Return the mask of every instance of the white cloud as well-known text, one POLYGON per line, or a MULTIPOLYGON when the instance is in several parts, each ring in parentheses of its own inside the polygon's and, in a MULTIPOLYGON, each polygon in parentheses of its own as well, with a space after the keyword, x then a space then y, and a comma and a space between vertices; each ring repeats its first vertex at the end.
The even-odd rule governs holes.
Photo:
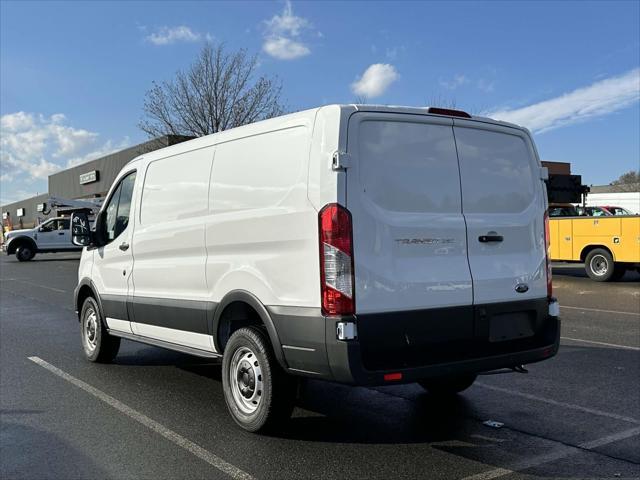
POLYGON ((310 22, 305 18, 294 15, 291 2, 287 1, 281 15, 275 15, 270 19, 265 22, 268 30, 275 35, 285 35, 298 36, 303 29, 310 27, 310 22))
POLYGON ((271 56, 280 60, 292 60, 309 54, 310 50, 306 45, 291 39, 284 37, 273 37, 265 40, 263 47, 264 51, 271 56))
MULTIPOLYGON (((264 52, 273 57, 280 60, 291 60, 311 54, 310 48, 300 39, 301 35, 304 31, 313 29, 311 23, 305 18, 294 15, 291 2, 287 1, 281 15, 276 14, 270 19, 265 21, 265 30, 263 48, 264 52)), ((316 36, 321 36, 321 32, 316 32, 316 36)))
MULTIPOLYGON (((171 27, 165 26, 157 28, 156 30, 145 37, 146 40, 151 43, 158 46, 173 44, 179 42, 195 42, 199 41, 204 37, 201 33, 194 31, 189 27, 184 25, 171 27)), ((207 39, 211 38, 210 34, 205 34, 207 39)))
POLYGON ((440 85, 449 90, 454 90, 459 87, 465 84, 469 81, 465 75, 460 74, 456 74, 452 79, 448 80, 444 80, 442 79, 439 81, 440 85))
POLYGON ((21 111, 16 113, 3 115, 0 120, 0 125, 2 130, 11 132, 30 128, 33 124, 33 118, 31 115, 21 111))
POLYGON ((352 83, 351 87, 354 94, 371 98, 377 97, 383 94, 390 85, 399 78, 399 74, 393 65, 387 64, 379 64, 371 64, 365 71, 359 79, 352 83))
POLYGON ((490 93, 494 91, 494 81, 490 81, 483 78, 479 78, 476 84, 478 89, 486 93, 490 93))
POLYGON ((76 128, 68 124, 66 116, 59 113, 50 116, 24 112, 16 112, 0 116, 0 179, 2 183, 3 197, 8 198, 6 191, 15 193, 15 188, 26 185, 37 185, 39 191, 46 191, 46 180, 49 175, 61 169, 87 161, 126 147, 130 141, 127 139, 117 145, 109 140, 102 145, 98 144, 99 134, 88 130, 76 128))
POLYGON ((590 118, 609 114, 622 109, 640 100, 640 69, 634 69, 622 75, 598 81, 588 86, 577 89, 555 98, 517 109, 502 109, 487 113, 489 117, 522 125, 535 132, 539 133, 583 121, 590 118))

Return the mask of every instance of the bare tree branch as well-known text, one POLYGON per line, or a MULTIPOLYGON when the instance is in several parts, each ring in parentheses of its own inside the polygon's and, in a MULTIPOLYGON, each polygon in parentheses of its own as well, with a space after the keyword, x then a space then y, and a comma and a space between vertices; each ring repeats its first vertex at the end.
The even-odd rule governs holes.
POLYGON ((621 175, 618 179, 611 182, 611 185, 615 185, 619 187, 620 191, 631 192, 638 191, 638 187, 640 186, 640 170, 631 170, 621 175))
POLYGON ((455 98, 446 98, 439 94, 431 97, 425 102, 427 106, 431 107, 435 107, 449 109, 456 109, 456 102, 455 98))
POLYGON ((246 124, 280 115, 285 112, 281 101, 282 85, 278 79, 262 76, 255 78, 258 65, 256 56, 249 56, 244 49, 229 53, 222 44, 214 46, 208 42, 202 49, 196 61, 185 71, 178 71, 174 79, 160 83, 153 82, 151 89, 147 91, 143 108, 143 117, 138 126, 151 137, 155 137, 170 134, 175 135, 202 136, 246 124))

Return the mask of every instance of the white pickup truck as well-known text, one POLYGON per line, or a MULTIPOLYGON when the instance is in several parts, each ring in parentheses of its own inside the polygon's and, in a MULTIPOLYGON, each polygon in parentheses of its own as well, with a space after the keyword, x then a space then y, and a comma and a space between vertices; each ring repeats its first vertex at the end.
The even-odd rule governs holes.
POLYGON ((10 231, 5 234, 5 243, 3 247, 8 255, 15 254, 18 261, 27 261, 33 259, 37 253, 41 253, 75 251, 80 251, 82 248, 72 244, 70 234, 70 219, 67 217, 58 217, 51 219, 32 229, 23 229, 10 231))

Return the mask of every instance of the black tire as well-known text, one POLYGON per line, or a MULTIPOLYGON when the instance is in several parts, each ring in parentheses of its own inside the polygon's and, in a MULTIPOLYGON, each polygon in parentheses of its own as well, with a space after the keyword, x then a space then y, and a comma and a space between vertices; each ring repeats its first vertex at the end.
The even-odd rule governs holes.
POLYGON ((431 394, 437 396, 451 396, 463 391, 470 387, 477 378, 477 374, 464 374, 455 376, 436 378, 424 380, 418 382, 421 386, 431 394))
POLYGON ((87 359, 92 362, 105 363, 111 362, 116 356, 120 347, 121 339, 108 334, 97 303, 93 297, 89 297, 84 301, 81 313, 80 320, 81 338, 83 350, 87 359), (95 320, 89 320, 89 315, 95 315, 95 320))
POLYGON ((26 243, 17 247, 15 255, 19 262, 29 261, 35 257, 36 253, 32 246, 26 243))
POLYGON ((612 279, 615 269, 615 265, 611 254, 608 250, 597 248, 590 251, 585 258, 585 270, 587 274, 592 280, 604 282, 612 279))
POLYGON ((250 432, 274 430, 282 423, 288 420, 294 407, 296 388, 295 379, 286 374, 279 365, 266 335, 262 329, 255 327, 237 329, 230 338, 225 348, 222 369, 223 390, 226 403, 231 416, 240 427, 250 432))
POLYGON ((627 271, 627 269, 625 265, 617 264, 615 265, 614 266, 614 271, 611 280, 616 281, 618 281, 622 279, 625 275, 627 271))

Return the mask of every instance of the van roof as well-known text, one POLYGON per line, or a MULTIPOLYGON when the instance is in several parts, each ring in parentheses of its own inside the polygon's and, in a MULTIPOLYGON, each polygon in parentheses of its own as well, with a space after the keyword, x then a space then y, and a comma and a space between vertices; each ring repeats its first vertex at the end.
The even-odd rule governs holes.
MULTIPOLYGON (((350 110, 354 113, 360 111, 365 112, 400 113, 439 116, 448 116, 429 112, 429 107, 420 107, 366 104, 331 104, 315 108, 296 112, 260 121, 190 140, 147 153, 133 159, 129 163, 142 159, 154 159, 206 147, 212 145, 262 133, 268 131, 282 129, 305 122, 312 123, 319 109, 327 109, 350 110)), ((528 131, 526 128, 513 124, 485 117, 471 115, 463 120, 481 122, 528 131)))
MULTIPOLYGON (((450 115, 441 115, 427 111, 431 108, 438 108, 429 106, 421 107, 387 105, 365 104, 351 104, 349 105, 338 105, 342 107, 351 107, 359 111, 373 111, 416 114, 427 115, 448 116, 450 115)), ((486 117, 474 115, 470 115, 470 118, 465 118, 465 120, 469 120, 476 121, 514 128, 522 130, 527 130, 527 129, 519 125, 486 117)))

